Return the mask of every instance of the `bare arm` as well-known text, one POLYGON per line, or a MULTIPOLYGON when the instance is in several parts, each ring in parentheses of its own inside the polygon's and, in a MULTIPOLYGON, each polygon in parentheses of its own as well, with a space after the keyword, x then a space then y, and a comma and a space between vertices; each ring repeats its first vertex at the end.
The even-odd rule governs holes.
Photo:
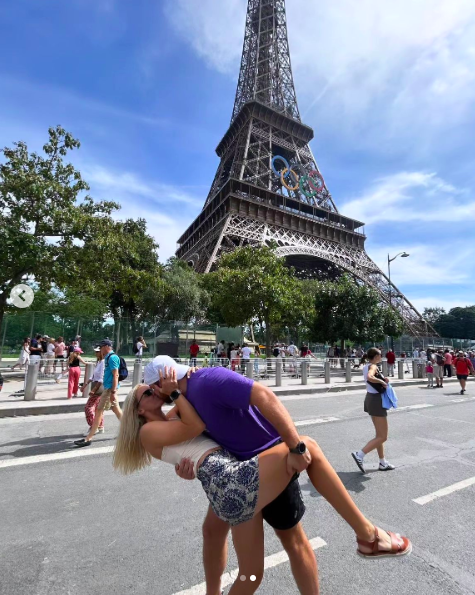
POLYGON ((372 364, 369 369, 368 372, 368 381, 381 384, 386 387, 386 382, 375 376, 376 373, 378 373, 378 369, 376 365, 372 364))
POLYGON ((276 429, 285 443, 292 449, 299 443, 300 439, 299 434, 290 415, 287 410, 272 391, 267 387, 257 382, 254 382, 251 393, 250 404, 257 407, 262 414, 276 429))

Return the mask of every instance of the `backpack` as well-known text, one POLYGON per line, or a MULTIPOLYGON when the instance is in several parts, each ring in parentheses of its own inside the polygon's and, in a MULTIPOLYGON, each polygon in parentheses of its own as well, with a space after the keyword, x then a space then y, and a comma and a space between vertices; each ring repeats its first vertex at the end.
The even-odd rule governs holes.
MULTIPOLYGON (((129 373, 128 370, 127 365, 123 357, 122 357, 117 354, 113 354, 118 356, 119 358, 118 378, 119 382, 123 381, 123 380, 127 379, 129 373)), ((106 364, 112 354, 110 354, 106 357, 108 358, 106 364)))
POLYGON ((133 346, 133 353, 136 354, 140 351, 139 350, 137 347, 137 342, 135 342, 133 346))
POLYGON ((273 352, 273 356, 276 357, 278 357, 280 354, 280 350, 278 348, 274 348, 273 352))
POLYGON ((437 365, 442 366, 445 364, 445 360, 444 356, 440 355, 441 354, 436 354, 436 359, 437 365))

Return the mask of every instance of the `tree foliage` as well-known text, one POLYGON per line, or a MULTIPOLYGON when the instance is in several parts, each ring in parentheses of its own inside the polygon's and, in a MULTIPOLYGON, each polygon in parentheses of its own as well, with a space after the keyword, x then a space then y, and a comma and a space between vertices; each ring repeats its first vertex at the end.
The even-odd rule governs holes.
POLYGON ((43 147, 44 155, 29 152, 25 142, 14 143, 13 148, 5 147, 2 151, 6 161, 0 165, 0 325, 11 289, 28 276, 34 276, 35 281, 46 288, 55 283, 59 284, 63 270, 58 258, 76 252, 78 243, 85 241, 97 233, 97 223, 119 206, 112 202, 95 202, 88 196, 78 199, 90 188, 73 165, 64 163, 63 159, 71 151, 80 147, 80 142, 59 126, 49 129, 49 140, 43 147))
POLYGON ((292 270, 285 266, 284 260, 278 257, 272 248, 245 246, 221 257, 216 271, 205 276, 203 281, 210 297, 209 317, 231 326, 240 326, 255 321, 266 328, 266 343, 268 354, 270 350, 272 326, 291 325, 305 317, 308 312, 308 304, 299 281, 293 275, 292 270))
POLYGON ((315 313, 310 328, 312 339, 321 343, 329 342, 333 343, 343 339, 359 343, 374 342, 382 340, 386 335, 399 336, 403 330, 402 319, 390 308, 382 304, 379 296, 373 289, 358 282, 348 275, 344 275, 335 282, 316 282, 314 287, 315 293, 314 301, 315 307, 315 313))
POLYGON ((445 309, 441 307, 434 307, 430 308, 425 308, 422 315, 424 319, 428 321, 430 324, 434 325, 438 321, 441 316, 446 315, 445 309))
POLYGON ((475 338, 475 306, 471 306, 467 307, 457 307, 450 310, 448 314, 441 314, 434 322, 434 327, 440 336, 458 339, 471 339, 475 338))

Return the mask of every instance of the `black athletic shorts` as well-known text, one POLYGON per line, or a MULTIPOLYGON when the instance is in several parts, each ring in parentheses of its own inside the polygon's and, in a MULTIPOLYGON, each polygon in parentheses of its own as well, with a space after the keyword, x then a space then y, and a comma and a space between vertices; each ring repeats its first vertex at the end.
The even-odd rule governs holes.
POLYGON ((296 526, 301 520, 305 512, 305 507, 298 479, 298 474, 296 474, 283 492, 273 501, 263 508, 262 512, 264 520, 273 528, 279 530, 287 530, 296 526))
POLYGON ((460 380, 466 380, 468 379, 468 375, 465 375, 457 374, 457 379, 460 380))

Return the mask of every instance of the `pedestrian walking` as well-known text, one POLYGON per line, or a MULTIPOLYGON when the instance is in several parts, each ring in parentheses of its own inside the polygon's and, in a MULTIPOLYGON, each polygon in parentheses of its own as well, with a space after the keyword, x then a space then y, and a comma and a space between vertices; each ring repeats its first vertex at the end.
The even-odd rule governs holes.
POLYGON ((393 377, 394 377, 394 370, 396 359, 395 353, 394 353, 392 349, 389 349, 386 355, 386 357, 388 365, 388 376, 393 377))
POLYGON ((240 353, 240 348, 239 343, 236 347, 233 343, 233 347, 230 353, 231 365, 231 370, 236 372, 236 368, 239 369, 239 365, 240 359, 239 355, 240 353))
POLYGON ((258 376, 259 374, 259 364, 261 357, 261 353, 259 345, 255 345, 254 352, 254 358, 253 367, 255 375, 258 376))
POLYGON ((40 334, 36 334, 34 338, 31 339, 30 344, 30 363, 35 364, 40 364, 41 360, 42 352, 42 347, 40 342, 42 338, 40 334))
POLYGON ((452 377, 452 368, 453 358, 448 349, 446 349, 444 353, 444 376, 448 377, 452 377))
POLYGON ((428 381, 428 388, 434 388, 434 370, 433 365, 431 361, 428 361, 426 366, 426 370, 428 381))
POLYGON ((49 375, 53 374, 54 363, 55 357, 55 338, 49 338, 47 342, 46 361, 46 365, 45 374, 49 375))
POLYGON ((434 354, 433 364, 434 370, 434 375, 436 382, 436 388, 443 388, 444 370, 445 362, 445 358, 441 348, 434 354))
POLYGON ((241 366, 242 371, 245 372, 246 370, 246 365, 250 360, 252 352, 251 348, 245 344, 243 344, 243 346, 241 350, 242 355, 241 366))
POLYGON ((61 371, 64 372, 65 366, 66 350, 66 346, 63 337, 59 335, 55 342, 55 348, 54 353, 55 357, 54 372, 56 372, 56 365, 58 361, 60 361, 61 371))
POLYGON ((80 355, 83 351, 77 346, 68 359, 69 374, 68 377, 68 389, 67 398, 70 399, 78 396, 77 392, 79 388, 79 381, 81 373, 80 366, 81 363, 85 365, 86 363, 80 355))
POLYGON ((193 340, 192 344, 191 344, 189 349, 190 357, 190 366, 192 367, 196 367, 197 365, 197 357, 200 350, 199 346, 196 341, 197 340, 193 340))
POLYGON ((460 394, 463 395, 466 391, 466 385, 467 379, 469 374, 475 374, 474 368, 470 359, 467 356, 466 358, 463 352, 459 352, 454 362, 453 362, 456 370, 457 378, 459 381, 461 388, 460 394))
MULTIPOLYGON (((103 390, 104 361, 101 354, 101 349, 98 345, 94 350, 96 354, 96 364, 93 375, 89 381, 83 385, 82 390, 83 394, 86 391, 88 386, 90 386, 89 398, 85 406, 85 411, 86 421, 89 427, 88 430, 84 436, 88 435, 93 425, 97 409, 103 390)), ((103 417, 96 432, 97 433, 104 433, 104 421, 103 417)))
POLYGON ((372 348, 367 351, 367 356, 369 363, 364 366, 363 373, 367 392, 364 404, 364 411, 370 415, 375 428, 376 434, 375 438, 368 442, 361 450, 352 452, 352 456, 358 467, 365 474, 364 459, 367 454, 377 448, 379 458, 379 471, 386 471, 393 470, 396 468, 385 459, 384 445, 388 437, 388 431, 387 410, 383 408, 382 401, 382 394, 387 387, 389 382, 388 378, 384 378, 378 369, 378 365, 382 359, 380 349, 372 348))
POLYGON ((112 409, 119 421, 123 415, 117 397, 117 391, 120 386, 120 381, 119 370, 123 364, 123 360, 112 350, 112 342, 108 339, 104 339, 99 344, 104 362, 103 391, 97 406, 92 426, 87 436, 79 440, 74 441, 74 444, 79 447, 88 447, 92 442, 93 438, 101 424, 105 410, 112 409))
POLYGON ((143 337, 144 336, 138 336, 135 341, 133 350, 136 356, 136 361, 141 362, 143 357, 143 349, 147 347, 146 343, 143 337))
POLYGON ((18 365, 21 370, 24 366, 27 367, 30 361, 30 338, 26 336, 23 340, 21 349, 19 357, 16 363, 12 367, 11 365, 11 370, 14 370, 18 365))

